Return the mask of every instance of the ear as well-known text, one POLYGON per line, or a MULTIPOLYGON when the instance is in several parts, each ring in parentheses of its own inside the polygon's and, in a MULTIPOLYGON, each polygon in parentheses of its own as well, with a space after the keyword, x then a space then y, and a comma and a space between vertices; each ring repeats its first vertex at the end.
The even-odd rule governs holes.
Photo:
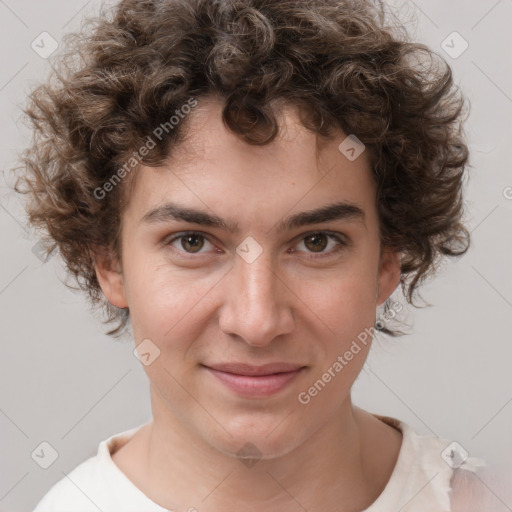
POLYGON ((388 247, 382 247, 379 265, 378 285, 377 292, 377 305, 380 305, 386 301, 399 284, 401 276, 401 254, 398 252, 388 247))
POLYGON ((108 251, 96 249, 93 254, 93 257, 96 275, 102 290, 108 301, 114 306, 118 308, 127 308, 128 304, 126 298, 124 287, 124 282, 121 267, 117 259, 112 256, 108 251))

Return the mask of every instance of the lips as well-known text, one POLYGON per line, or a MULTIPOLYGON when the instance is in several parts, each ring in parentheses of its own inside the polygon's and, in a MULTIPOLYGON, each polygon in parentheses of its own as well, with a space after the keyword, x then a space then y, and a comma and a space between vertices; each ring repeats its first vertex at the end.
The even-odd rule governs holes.
POLYGON ((237 375, 248 376, 262 376, 282 373, 295 372, 304 366, 301 365, 283 362, 269 363, 264 365, 256 366, 238 362, 236 363, 224 363, 208 365, 204 365, 214 370, 237 375))
POLYGON ((247 398, 260 399, 265 398, 278 393, 286 388, 295 380, 305 367, 297 364, 287 363, 271 363, 260 366, 256 366, 238 362, 234 363, 213 364, 210 366, 202 365, 215 379, 215 381, 220 383, 226 388, 240 396, 247 398))

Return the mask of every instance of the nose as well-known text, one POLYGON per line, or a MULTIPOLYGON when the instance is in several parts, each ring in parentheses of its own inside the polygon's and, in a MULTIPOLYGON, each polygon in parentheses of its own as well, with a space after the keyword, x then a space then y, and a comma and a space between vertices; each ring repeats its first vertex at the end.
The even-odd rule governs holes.
POLYGON ((277 336, 289 333, 293 330, 294 324, 293 313, 291 309, 293 294, 286 285, 283 278, 278 275, 270 258, 265 257, 263 252, 255 261, 249 263, 240 257, 236 258, 234 265, 225 280, 223 292, 225 299, 220 311, 219 322, 220 329, 227 334, 233 335, 241 338, 249 345, 263 347, 271 343, 277 336))

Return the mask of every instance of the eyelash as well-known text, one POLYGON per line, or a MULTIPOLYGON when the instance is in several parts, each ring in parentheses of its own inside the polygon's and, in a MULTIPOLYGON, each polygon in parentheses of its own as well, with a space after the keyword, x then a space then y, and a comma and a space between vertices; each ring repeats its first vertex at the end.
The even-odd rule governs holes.
MULTIPOLYGON (((349 245, 347 241, 341 238, 337 233, 329 231, 313 231, 303 235, 299 242, 301 242, 306 238, 312 235, 322 234, 326 235, 331 239, 335 240, 338 244, 335 248, 328 252, 320 253, 307 253, 309 254, 306 258, 311 260, 315 260, 332 257, 342 250, 345 247, 349 245)), ((201 237, 209 241, 207 236, 200 232, 196 231, 185 231, 177 234, 163 244, 166 246, 170 246, 173 251, 179 253, 181 257, 190 258, 195 258, 194 253, 186 253, 186 251, 176 249, 171 245, 174 241, 193 235, 201 237)), ((196 254, 202 254, 200 253, 195 253, 196 254)))

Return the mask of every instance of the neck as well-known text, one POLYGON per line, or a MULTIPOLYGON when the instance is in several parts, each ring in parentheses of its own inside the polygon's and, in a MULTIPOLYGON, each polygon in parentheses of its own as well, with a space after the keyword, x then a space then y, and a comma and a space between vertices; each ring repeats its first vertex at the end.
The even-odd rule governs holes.
POLYGON ((396 461, 401 440, 400 434, 368 413, 352 405, 350 395, 331 418, 304 442, 283 456, 250 460, 240 460, 236 455, 218 450, 193 433, 171 413, 157 393, 152 389, 153 420, 147 427, 141 441, 141 451, 144 455, 145 478, 140 487, 155 502, 172 510, 190 510, 194 507, 202 512, 215 512, 221 510, 248 510, 247 503, 252 509, 286 512, 301 510, 327 510, 360 511, 371 505, 386 486, 396 461))

